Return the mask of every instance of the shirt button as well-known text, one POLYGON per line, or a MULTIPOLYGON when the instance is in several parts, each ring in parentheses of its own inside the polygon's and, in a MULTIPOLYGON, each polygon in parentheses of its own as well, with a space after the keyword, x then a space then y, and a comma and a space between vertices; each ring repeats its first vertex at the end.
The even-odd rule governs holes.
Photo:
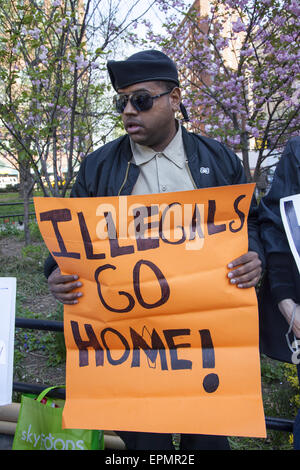
POLYGON ((157 155, 159 158, 163 156, 163 154, 162 153, 158 153, 157 155))
POLYGON ((161 189, 164 193, 167 189, 167 186, 163 185, 161 188, 161 189))

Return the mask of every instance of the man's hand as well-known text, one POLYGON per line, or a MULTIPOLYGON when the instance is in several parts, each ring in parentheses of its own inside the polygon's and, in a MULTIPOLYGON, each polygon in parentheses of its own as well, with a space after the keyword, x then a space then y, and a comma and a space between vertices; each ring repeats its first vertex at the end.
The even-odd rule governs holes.
POLYGON ((70 305, 78 303, 78 298, 82 296, 82 292, 74 292, 75 289, 82 286, 82 283, 78 279, 78 275, 62 275, 60 269, 61 268, 56 268, 51 274, 48 278, 48 286, 50 291, 55 298, 61 303, 70 305))
POLYGON ((245 254, 234 260, 228 264, 228 268, 232 270, 228 274, 231 283, 235 285, 240 288, 246 288, 255 287, 259 280, 262 272, 261 261, 257 253, 252 251, 245 254))
POLYGON ((294 309, 295 308, 296 308, 294 320, 292 328, 292 330, 296 338, 300 338, 300 305, 295 303, 292 299, 285 299, 278 303, 278 307, 280 311, 290 326, 294 309))

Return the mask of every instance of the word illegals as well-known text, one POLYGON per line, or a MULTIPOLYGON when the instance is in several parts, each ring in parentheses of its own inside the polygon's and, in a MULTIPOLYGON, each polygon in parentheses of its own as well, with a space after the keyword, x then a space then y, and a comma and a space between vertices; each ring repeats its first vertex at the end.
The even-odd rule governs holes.
MULTIPOLYGON (((189 237, 187 237, 187 231, 184 226, 177 227, 176 234, 180 228, 181 234, 181 238, 171 240, 168 236, 170 233, 170 223, 166 228, 165 224, 168 213, 174 206, 183 207, 179 202, 173 202, 165 207, 159 219, 151 222, 150 217, 159 214, 159 207, 154 205, 148 207, 142 206, 135 208, 133 212, 136 247, 137 251, 143 251, 158 248, 161 240, 164 243, 176 245, 195 239, 197 233, 200 238, 204 238, 201 223, 199 204, 195 204, 189 227, 189 237), (156 228, 158 233, 156 237, 145 237, 146 232, 156 228)), ((57 209, 41 212, 40 217, 41 222, 51 221, 60 250, 52 253, 56 257, 62 257, 80 259, 81 257, 80 253, 68 251, 59 228, 59 223, 66 223, 72 221, 72 215, 70 210, 66 208, 64 209, 57 209)), ((243 228, 245 221, 245 215, 238 207, 240 202, 246 195, 239 195, 233 203, 233 209, 240 222, 236 228, 234 219, 227 226, 225 223, 219 224, 215 224, 216 206, 216 200, 208 200, 207 221, 207 232, 209 236, 223 232, 229 229, 232 233, 237 233, 243 228)), ((118 240, 116 226, 112 212, 104 212, 105 221, 110 247, 110 255, 112 258, 133 253, 135 249, 134 245, 120 246, 118 240)), ((88 259, 106 259, 106 253, 94 253, 94 249, 83 212, 78 212, 77 216, 87 260, 88 259)))

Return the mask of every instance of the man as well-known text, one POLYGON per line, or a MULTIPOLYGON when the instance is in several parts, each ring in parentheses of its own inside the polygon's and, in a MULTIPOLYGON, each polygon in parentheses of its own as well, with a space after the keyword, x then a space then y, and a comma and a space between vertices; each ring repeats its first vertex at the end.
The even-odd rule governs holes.
MULTIPOLYGON (((127 135, 105 145, 88 156, 82 164, 76 181, 72 189, 71 197, 89 197, 155 193, 177 191, 245 183, 246 181, 240 161, 231 151, 216 141, 187 132, 175 118, 175 113, 181 110, 186 119, 186 111, 181 102, 181 94, 176 66, 165 54, 155 50, 140 52, 123 61, 108 61, 108 69, 112 85, 118 94, 115 100, 116 109, 121 115, 127 135)), ((249 251, 235 260, 229 260, 229 282, 241 289, 254 287, 260 278, 263 255, 256 226, 255 203, 253 200, 248 223, 249 233, 249 251)), ((44 266, 50 290, 59 301, 65 304, 76 304, 82 293, 73 291, 82 285, 76 274, 63 277, 54 261, 50 256, 44 266)), ((119 433, 125 442, 128 449, 153 449, 162 450, 173 449, 170 434, 137 433, 119 433)), ((226 437, 183 435, 181 439, 183 449, 229 449, 226 437)))
MULTIPOLYGON (((281 217, 280 208, 280 199, 292 195, 300 194, 300 137, 293 137, 287 144, 282 156, 277 165, 270 191, 262 198, 259 208, 259 217, 261 236, 264 245, 266 256, 267 271, 262 283, 259 294, 260 330, 260 347, 262 352, 275 359, 285 362, 292 363, 292 357, 297 348, 291 344, 300 336, 300 278, 298 269, 290 248, 281 217), (286 337, 288 330, 290 334, 286 337)), ((294 450, 300 450, 300 409, 294 424, 294 450)), ((300 364, 297 368, 299 381, 300 379, 300 364)), ((300 343, 298 339, 298 349, 300 343)))

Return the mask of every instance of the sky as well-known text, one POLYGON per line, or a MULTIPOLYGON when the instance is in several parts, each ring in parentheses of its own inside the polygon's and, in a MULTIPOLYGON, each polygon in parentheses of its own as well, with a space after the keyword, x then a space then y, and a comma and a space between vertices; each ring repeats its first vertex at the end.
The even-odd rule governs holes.
MULTIPOLYGON (((110 8, 117 8, 118 14, 117 21, 120 25, 132 7, 132 10, 130 17, 125 20, 127 24, 140 16, 144 12, 146 12, 143 17, 139 20, 139 24, 137 28, 132 31, 136 33, 142 38, 145 38, 146 34, 146 29, 142 22, 143 18, 152 23, 152 30, 156 35, 165 31, 162 27, 165 19, 165 15, 158 7, 158 0, 103 0, 103 10, 108 12, 110 8)), ((140 50, 140 46, 129 45, 125 44, 124 49, 120 43, 116 51, 113 52, 114 58, 116 60, 124 58, 124 54, 127 57, 140 50)), ((193 3, 193 0, 183 0, 188 7, 193 3)))
MULTIPOLYGON (((161 31, 161 26, 164 20, 164 16, 162 12, 159 10, 157 6, 153 5, 150 10, 146 13, 145 17, 148 21, 149 19, 153 25, 155 32, 159 32, 160 29, 161 31)), ((140 0, 138 6, 134 9, 135 16, 144 10, 144 11, 148 9, 153 2, 153 0, 140 0)), ((131 4, 134 3, 134 0, 122 0, 122 5, 126 8, 130 7, 131 4)))
MULTIPOLYGON (((134 8, 132 15, 133 18, 138 16, 142 11, 146 11, 150 5, 151 6, 150 10, 143 17, 152 23, 154 33, 159 33, 163 31, 162 25, 164 21, 164 12, 160 11, 157 5, 151 5, 153 2, 153 0, 140 0, 137 7, 134 8)), ((125 12, 138 0, 121 0, 121 6, 120 13, 125 12)), ((141 24, 135 31, 142 37, 145 36, 145 27, 141 24)), ((128 55, 137 51, 137 49, 132 45, 132 50, 128 51, 128 55)), ((186 0, 187 5, 191 4, 191 0, 186 0)))

